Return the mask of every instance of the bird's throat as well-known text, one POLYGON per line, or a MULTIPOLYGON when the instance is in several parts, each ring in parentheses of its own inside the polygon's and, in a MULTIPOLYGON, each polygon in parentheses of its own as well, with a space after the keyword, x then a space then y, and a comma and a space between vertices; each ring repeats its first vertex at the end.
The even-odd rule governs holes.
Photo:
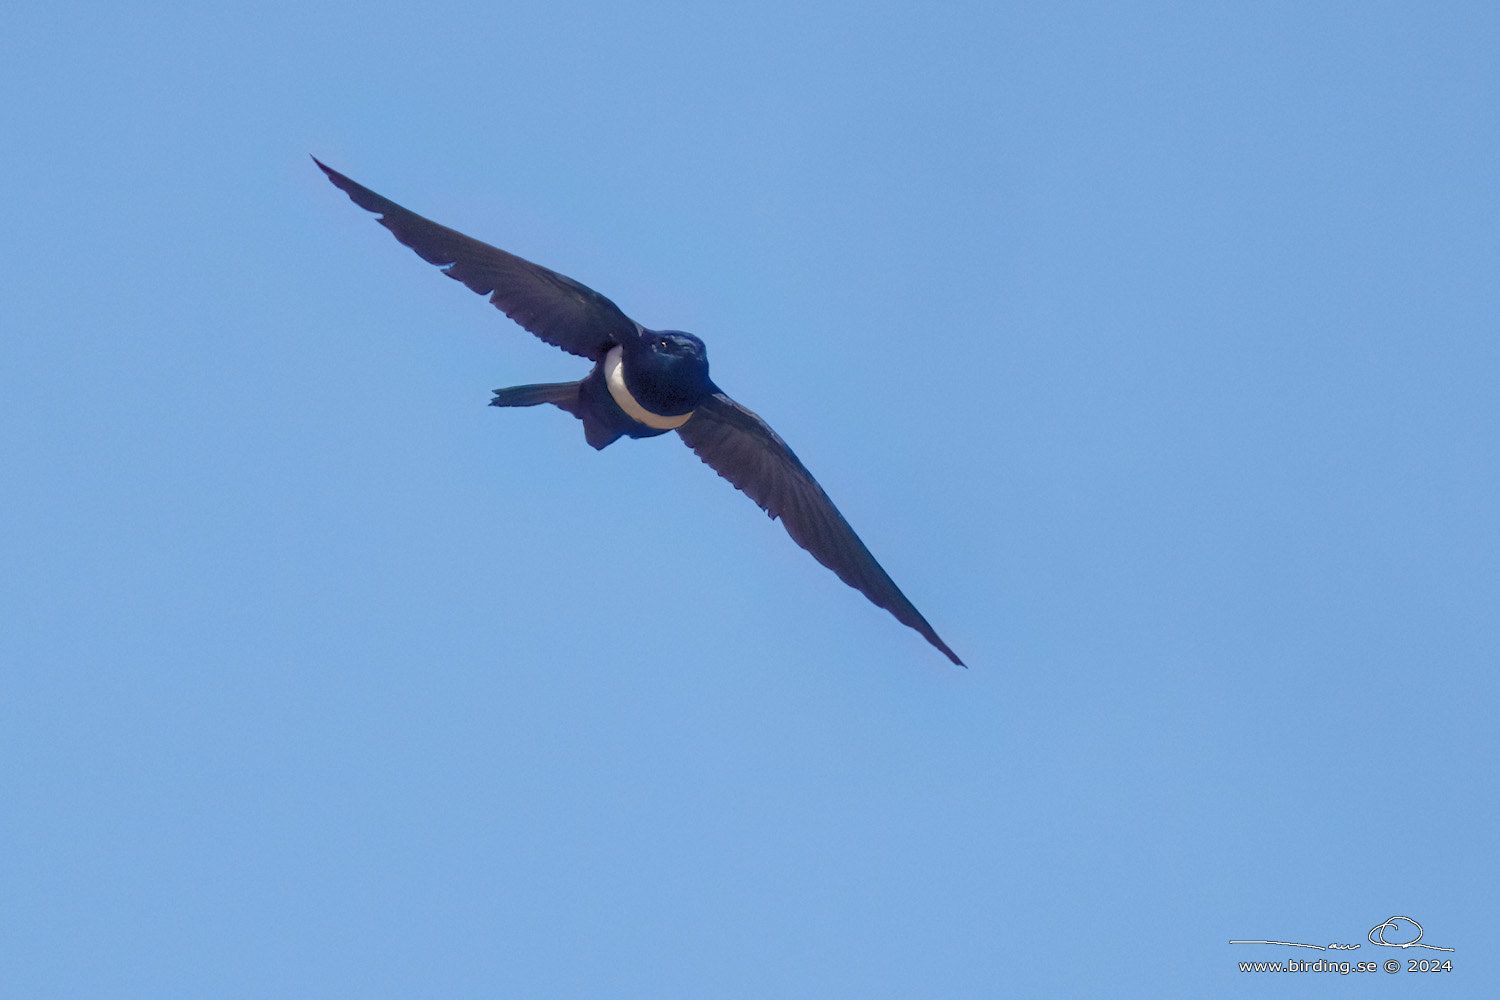
POLYGON ((631 394, 626 386, 622 350, 617 344, 608 353, 604 361, 604 374, 609 391, 616 404, 631 418, 649 427, 659 430, 670 430, 683 426, 691 416, 692 412, 674 416, 665 416, 651 412, 641 405, 631 394))

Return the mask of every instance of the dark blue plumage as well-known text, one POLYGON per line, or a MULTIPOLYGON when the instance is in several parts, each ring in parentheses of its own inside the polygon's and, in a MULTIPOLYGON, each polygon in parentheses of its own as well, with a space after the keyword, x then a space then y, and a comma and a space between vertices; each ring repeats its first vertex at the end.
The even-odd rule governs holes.
POLYGON ((622 436, 653 437, 673 430, 706 463, 782 523, 794 541, 851 586, 918 632, 956 664, 963 665, 883 570, 798 458, 762 419, 725 395, 710 379, 705 346, 696 336, 678 331, 652 331, 631 320, 609 299, 569 278, 418 216, 315 160, 327 177, 359 206, 374 213, 401 243, 490 301, 521 326, 548 343, 596 363, 588 376, 578 382, 526 385, 497 390, 491 405, 507 407, 553 404, 581 419, 589 445, 601 450, 622 436))

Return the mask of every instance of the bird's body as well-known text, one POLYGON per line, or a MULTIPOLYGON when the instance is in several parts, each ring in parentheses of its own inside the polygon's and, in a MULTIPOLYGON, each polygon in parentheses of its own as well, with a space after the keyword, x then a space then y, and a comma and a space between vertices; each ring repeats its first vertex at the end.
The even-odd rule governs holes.
POLYGON ((784 525, 793 539, 846 582, 919 633, 957 664, 963 665, 881 568, 797 457, 764 421, 726 396, 710 379, 705 344, 691 333, 651 330, 625 316, 613 302, 576 281, 423 218, 361 186, 314 159, 330 180, 361 207, 378 214, 397 239, 474 291, 484 294, 518 324, 550 344, 595 362, 582 381, 517 386, 496 391, 490 404, 505 407, 552 404, 581 419, 588 444, 600 450, 622 437, 647 438, 675 431, 702 459, 784 525))
POLYGON ((677 331, 655 331, 639 328, 629 344, 612 345, 586 378, 578 382, 531 385, 496 390, 491 406, 528 406, 549 402, 576 415, 584 424, 586 441, 599 450, 623 436, 639 438, 656 436, 684 426, 704 397, 718 391, 709 379, 705 347, 695 336, 677 331))

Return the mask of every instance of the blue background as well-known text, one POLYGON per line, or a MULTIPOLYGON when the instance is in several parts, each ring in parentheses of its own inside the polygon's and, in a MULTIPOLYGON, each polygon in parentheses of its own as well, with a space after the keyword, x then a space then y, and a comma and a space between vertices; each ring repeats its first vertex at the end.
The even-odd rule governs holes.
MULTIPOLYGON (((776 4, 45 4, 22 0, 0 29, 0 176, 6 196, 0 293, 0 992, 9 997, 398 996, 916 997, 1241 995, 1406 992, 1488 995, 1498 975, 1496 717, 1500 608, 1500 15, 1490 3, 776 4), (904 590, 973 669, 963 672, 823 569, 671 436, 592 451, 562 412, 487 408, 493 387, 580 377, 587 365, 543 345, 399 246, 314 169, 309 153, 414 210, 579 278, 644 323, 703 335, 719 382, 790 441, 904 590), (1241 974, 1237 961, 1324 957, 1230 938, 1355 942, 1390 914, 1415 916, 1458 968, 1444 977, 1241 974)), ((1365 945, 1355 960, 1414 957, 1365 945)))

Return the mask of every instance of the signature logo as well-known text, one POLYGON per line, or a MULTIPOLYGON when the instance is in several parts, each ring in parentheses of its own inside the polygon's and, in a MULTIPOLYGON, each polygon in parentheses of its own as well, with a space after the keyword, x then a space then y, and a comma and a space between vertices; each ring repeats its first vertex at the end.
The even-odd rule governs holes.
MULTIPOLYGON (((1367 935, 1368 942, 1374 946, 1405 949, 1418 948, 1447 952, 1455 952, 1453 948, 1430 945, 1421 942, 1424 932, 1419 922, 1407 916, 1393 916, 1371 928, 1367 935), (1413 929, 1416 936, 1411 936, 1413 929)), ((1323 945, 1275 940, 1231 940, 1229 944, 1262 944, 1330 951, 1355 950, 1361 948, 1362 944, 1334 943, 1323 945)))
POLYGON ((1425 949, 1452 952, 1456 949, 1420 943, 1424 932, 1422 926, 1412 918, 1401 916, 1393 916, 1386 921, 1373 927, 1368 933, 1367 938, 1372 945, 1388 947, 1405 948, 1419 947, 1425 949), (1402 933, 1399 925, 1403 922, 1409 923, 1416 931, 1416 936, 1408 941, 1386 941, 1385 936, 1387 930, 1398 935, 1402 933))

